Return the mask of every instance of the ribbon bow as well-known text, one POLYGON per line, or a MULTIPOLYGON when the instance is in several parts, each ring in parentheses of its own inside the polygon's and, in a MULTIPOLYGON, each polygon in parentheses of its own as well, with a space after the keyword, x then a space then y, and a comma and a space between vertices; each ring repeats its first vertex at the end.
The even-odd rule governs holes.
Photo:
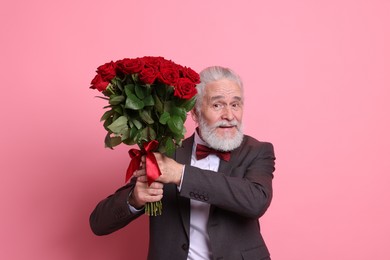
POLYGON ((197 144, 196 151, 196 156, 197 160, 200 160, 206 157, 210 154, 214 154, 218 156, 221 159, 225 161, 229 161, 230 159, 230 152, 225 152, 216 150, 200 144, 197 144))
POLYGON ((146 165, 145 167, 148 184, 149 185, 155 181, 161 174, 157 161, 153 153, 158 147, 159 143, 155 140, 146 143, 144 143, 142 150, 133 149, 129 150, 129 154, 131 158, 129 166, 127 170, 125 182, 127 182, 132 176, 134 172, 139 168, 141 161, 141 157, 146 154, 146 165))

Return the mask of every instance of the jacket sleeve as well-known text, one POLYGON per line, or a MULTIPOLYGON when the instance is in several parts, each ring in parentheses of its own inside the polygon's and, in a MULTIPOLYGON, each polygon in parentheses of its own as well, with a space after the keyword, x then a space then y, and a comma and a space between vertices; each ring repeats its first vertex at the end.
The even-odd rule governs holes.
MULTIPOLYGON (((270 143, 254 141, 256 139, 251 139, 243 144, 242 148, 235 152, 230 162, 224 167, 220 165, 219 172, 215 172, 201 169, 192 166, 186 165, 180 194, 181 196, 205 202, 217 207, 236 213, 245 217, 258 218, 264 214, 271 203, 272 195, 272 183, 275 161, 273 145, 270 143)), ((221 161, 221 164, 225 162, 221 161)))
POLYGON ((132 213, 129 208, 128 202, 128 196, 132 191, 134 187, 135 183, 134 178, 130 183, 117 190, 115 193, 109 196, 103 200, 99 202, 91 214, 89 220, 91 228, 94 234, 99 235, 106 235, 111 233, 125 226, 138 217, 143 214, 144 210, 136 213, 132 213))

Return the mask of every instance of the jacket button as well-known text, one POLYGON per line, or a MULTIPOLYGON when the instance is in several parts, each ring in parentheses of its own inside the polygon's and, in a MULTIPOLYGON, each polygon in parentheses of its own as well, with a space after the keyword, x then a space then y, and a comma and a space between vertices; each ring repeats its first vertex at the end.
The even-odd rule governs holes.
POLYGON ((182 249, 186 251, 187 251, 189 247, 188 244, 182 244, 182 249))

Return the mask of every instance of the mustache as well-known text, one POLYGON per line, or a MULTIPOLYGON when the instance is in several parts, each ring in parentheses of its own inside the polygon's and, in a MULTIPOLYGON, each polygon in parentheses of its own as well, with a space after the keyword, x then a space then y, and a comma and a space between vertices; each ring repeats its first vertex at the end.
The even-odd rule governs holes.
POLYGON ((229 127, 238 126, 239 124, 237 120, 234 120, 229 122, 227 121, 220 121, 214 124, 213 127, 229 127))

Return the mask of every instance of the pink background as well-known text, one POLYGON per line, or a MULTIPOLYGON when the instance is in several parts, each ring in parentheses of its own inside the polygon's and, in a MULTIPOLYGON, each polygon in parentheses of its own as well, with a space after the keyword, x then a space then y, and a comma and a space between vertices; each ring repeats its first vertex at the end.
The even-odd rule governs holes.
MULTIPOLYGON (((225 0, 107 1, 96 0, 32 1, 1 1, 0 8, 1 123, 0 190, 1 205, 0 226, 0 259, 145 259, 147 247, 147 217, 142 218, 113 235, 96 238, 89 229, 88 218, 95 204, 124 183, 124 173, 129 161, 126 146, 111 151, 103 146, 105 132, 99 120, 106 102, 93 97, 99 94, 88 88, 96 67, 110 60, 148 55, 160 55, 199 71, 207 66, 218 64, 231 67, 242 75, 246 87, 245 122, 246 134, 274 143, 277 156, 277 168, 274 181, 275 195, 269 211, 261 220, 265 239, 275 260, 311 260, 334 259, 351 260, 390 259, 389 235, 390 231, 390 157, 389 119, 390 105, 390 0, 323 0, 229 1, 225 0)), ((187 121, 188 131, 192 133, 194 124, 187 121)))

